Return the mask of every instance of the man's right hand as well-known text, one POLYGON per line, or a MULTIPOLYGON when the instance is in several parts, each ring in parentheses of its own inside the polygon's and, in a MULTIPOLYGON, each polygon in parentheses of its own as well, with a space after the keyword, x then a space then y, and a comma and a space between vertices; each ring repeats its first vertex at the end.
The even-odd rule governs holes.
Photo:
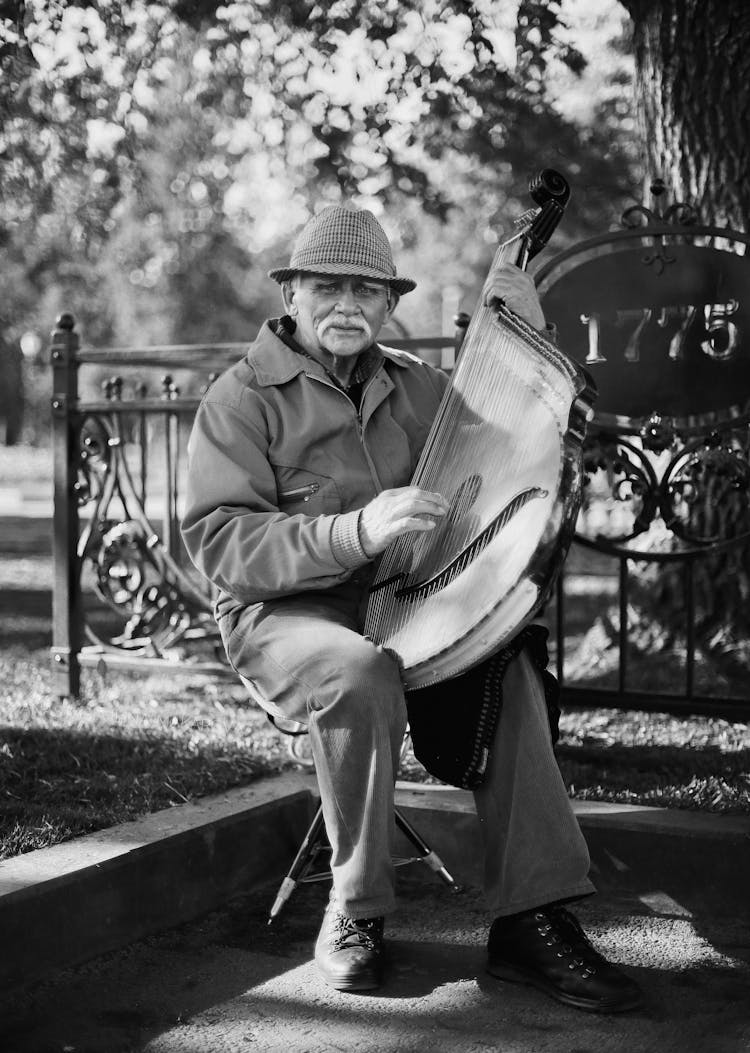
POLYGON ((384 551, 391 542, 403 534, 415 531, 424 532, 434 529, 437 520, 443 517, 448 511, 448 503, 441 495, 411 486, 385 490, 362 509, 359 526, 361 544, 367 556, 373 557, 384 551))

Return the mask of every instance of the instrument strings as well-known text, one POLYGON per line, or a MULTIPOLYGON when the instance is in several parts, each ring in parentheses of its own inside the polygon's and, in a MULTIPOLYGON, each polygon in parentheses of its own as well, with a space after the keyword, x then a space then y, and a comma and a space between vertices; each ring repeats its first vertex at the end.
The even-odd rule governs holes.
MULTIPOLYGON (((395 598, 391 588, 373 591, 368 619, 376 626, 386 620, 394 634, 412 622, 421 600, 435 594, 446 586, 446 575, 429 585, 430 578, 470 545, 498 509, 496 491, 500 480, 517 476, 527 455, 501 439, 520 412, 516 386, 511 379, 521 366, 515 363, 514 336, 496 324, 496 311, 483 306, 475 312, 464 340, 465 351, 460 357, 417 466, 412 484, 443 494, 450 502, 450 511, 430 532, 402 535, 384 554, 376 581, 384 581, 396 575, 428 583, 411 598, 395 598), (503 361, 504 369, 498 369, 498 355, 503 361)), ((459 574, 473 557, 465 553, 448 576, 448 581, 459 574)), ((430 618, 418 632, 438 636, 441 628, 430 618)), ((456 626, 446 625, 446 632, 453 633, 456 626)), ((451 622, 446 610, 442 612, 443 620, 451 622)))
MULTIPOLYGON (((573 400, 592 387, 579 369, 530 325, 504 306, 491 308, 480 304, 471 319, 453 376, 443 398, 412 480, 413 485, 445 496, 449 510, 428 530, 403 534, 384 553, 370 591, 364 629, 367 636, 399 657, 406 685, 418 688, 450 677, 492 653, 531 619, 553 578, 553 545, 577 508, 561 491, 567 468, 580 461, 580 420, 583 411, 573 400), (575 408, 578 431, 570 426, 575 408)), ((499 247, 492 266, 507 260, 523 269, 546 242, 566 205, 570 190, 560 174, 545 169, 529 188, 538 206, 520 218, 518 233, 499 247)))

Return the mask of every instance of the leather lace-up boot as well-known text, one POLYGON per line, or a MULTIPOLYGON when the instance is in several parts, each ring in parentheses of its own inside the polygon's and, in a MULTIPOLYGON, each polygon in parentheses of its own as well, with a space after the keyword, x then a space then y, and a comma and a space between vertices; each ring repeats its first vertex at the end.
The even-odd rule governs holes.
POLYGON ((533 985, 561 1002, 586 1011, 615 1012, 632 1009, 642 1001, 639 986, 618 968, 609 962, 594 948, 575 917, 560 905, 551 905, 517 915, 496 919, 491 928, 488 943, 488 972, 496 978, 533 985))
POLYGON ((384 918, 352 919, 340 912, 333 901, 328 904, 315 948, 315 961, 322 976, 330 986, 341 991, 362 991, 377 988, 382 981, 383 965, 383 940, 384 918))

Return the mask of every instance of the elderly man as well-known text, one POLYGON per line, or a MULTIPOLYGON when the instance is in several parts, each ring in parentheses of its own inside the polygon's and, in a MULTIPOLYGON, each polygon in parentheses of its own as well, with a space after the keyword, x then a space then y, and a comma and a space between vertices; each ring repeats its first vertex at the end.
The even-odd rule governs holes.
MULTIPOLYGON (((230 663, 269 714, 307 723, 332 855, 332 891, 314 953, 324 980, 341 991, 371 990, 382 982, 384 916, 394 908, 393 840, 395 779, 408 714, 398 661, 362 635, 363 604, 376 560, 393 539, 408 531, 429 531, 447 511, 445 497, 408 485, 447 382, 443 373, 411 355, 377 344, 378 332, 416 282, 397 274, 387 236, 371 212, 334 205, 321 210, 300 233, 288 266, 269 273, 281 285, 285 314, 266 323, 244 358, 211 385, 197 414, 190 444, 189 487, 182 534, 194 563, 219 590, 215 612, 230 663)), ((498 978, 533 984, 562 1001, 586 1010, 627 1010, 640 1000, 637 986, 595 950, 563 903, 591 894, 588 855, 553 754, 547 708, 538 666, 524 648, 506 664, 502 705, 489 761, 474 795, 484 843, 486 897, 493 920, 488 941, 488 971, 498 978)), ((533 326, 544 329, 545 320, 530 276, 506 263, 489 274, 484 302, 501 299, 533 326)))

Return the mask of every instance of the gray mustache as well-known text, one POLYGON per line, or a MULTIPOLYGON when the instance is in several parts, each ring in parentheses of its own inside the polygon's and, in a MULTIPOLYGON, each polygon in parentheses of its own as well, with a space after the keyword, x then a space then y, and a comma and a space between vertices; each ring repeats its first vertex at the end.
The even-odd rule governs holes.
POLYGON ((365 323, 354 323, 347 319, 339 319, 333 318, 324 322, 322 327, 324 331, 332 327, 337 327, 346 328, 369 334, 371 328, 365 323))

